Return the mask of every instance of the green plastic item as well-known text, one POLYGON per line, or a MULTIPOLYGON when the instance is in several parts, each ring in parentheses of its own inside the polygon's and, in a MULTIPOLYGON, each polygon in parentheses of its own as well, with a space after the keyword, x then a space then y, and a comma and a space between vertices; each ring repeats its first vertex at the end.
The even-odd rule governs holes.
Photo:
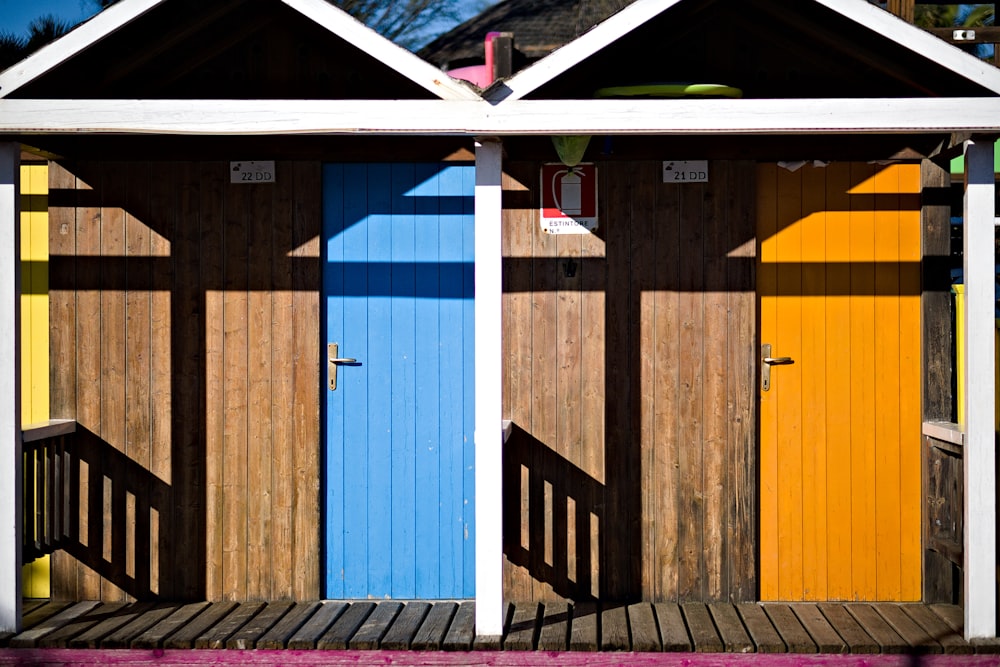
POLYGON ((570 136, 553 136, 552 141, 561 162, 568 167, 573 167, 578 165, 582 160, 591 137, 588 135, 574 135, 570 136))
POLYGON ((742 89, 719 84, 695 83, 652 83, 638 85, 608 87, 597 90, 594 96, 598 98, 635 97, 676 98, 691 97, 717 97, 742 98, 742 89))

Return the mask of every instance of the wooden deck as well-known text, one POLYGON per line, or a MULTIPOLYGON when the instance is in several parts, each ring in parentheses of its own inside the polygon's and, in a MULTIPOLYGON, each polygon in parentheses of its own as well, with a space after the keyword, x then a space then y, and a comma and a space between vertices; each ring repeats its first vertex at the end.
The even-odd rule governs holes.
POLYGON ((0 665, 30 655, 22 649, 138 649, 151 650, 216 649, 247 649, 379 651, 462 651, 631 652, 836 654, 963 655, 1000 653, 1000 644, 992 642, 967 643, 961 635, 962 608, 946 605, 896 604, 762 604, 642 603, 625 606, 571 605, 560 603, 510 605, 503 637, 475 637, 472 601, 335 601, 248 603, 137 603, 63 602, 36 600, 24 603, 24 629, 17 635, 0 635, 0 665))

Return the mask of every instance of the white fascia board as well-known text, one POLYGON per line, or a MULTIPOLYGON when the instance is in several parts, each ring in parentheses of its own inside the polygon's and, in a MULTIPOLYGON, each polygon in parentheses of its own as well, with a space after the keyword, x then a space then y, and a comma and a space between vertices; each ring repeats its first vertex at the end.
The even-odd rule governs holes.
POLYGON ((7 97, 13 92, 107 37, 167 0, 123 0, 104 10, 78 26, 62 37, 42 48, 22 61, 13 65, 0 73, 0 98, 7 97))
POLYGON ((596 134, 627 135, 776 135, 921 133, 928 134, 959 132, 1000 133, 1000 98, 893 98, 887 99, 729 100, 603 100, 509 101, 494 106, 484 101, 438 100, 44 100, 0 99, 0 135, 70 134, 146 134, 240 136, 294 134, 337 135, 465 135, 503 136, 596 134))
POLYGON ((478 93, 465 84, 452 78, 439 69, 381 35, 339 8, 323 0, 280 0, 285 4, 352 44, 432 93, 444 99, 467 100, 479 99, 478 93))
MULTIPOLYGON (((639 0, 611 17, 589 32, 555 51, 535 64, 487 92, 487 99, 493 102, 520 99, 537 89, 648 21, 677 4, 681 0, 639 0)), ((1000 94, 1000 70, 964 52, 941 39, 863 0, 812 0, 877 33, 920 55, 936 62, 959 75, 1000 94)))
POLYGON ((965 52, 942 39, 864 0, 812 0, 839 14, 924 57, 979 85, 1000 94, 1000 69, 965 52))
POLYGON ((588 58, 676 4, 681 0, 638 0, 611 16, 594 28, 561 47, 486 93, 486 98, 495 103, 505 100, 518 100, 588 58))

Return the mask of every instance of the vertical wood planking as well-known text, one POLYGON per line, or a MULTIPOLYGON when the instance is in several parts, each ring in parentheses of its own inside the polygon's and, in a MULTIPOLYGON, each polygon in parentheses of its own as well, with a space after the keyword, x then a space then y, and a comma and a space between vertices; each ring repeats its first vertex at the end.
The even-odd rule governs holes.
POLYGON ((320 440, 320 365, 314 360, 321 359, 319 328, 320 251, 319 242, 322 226, 320 207, 322 192, 320 174, 321 165, 313 160, 294 163, 295 208, 292 221, 293 239, 291 246, 296 268, 293 277, 294 300, 295 380, 295 431, 292 443, 295 453, 295 488, 293 561, 296 565, 295 599, 313 599, 320 594, 320 564, 316 554, 321 552, 320 509, 320 478, 316 473, 321 463, 320 440))
POLYGON ((875 222, 874 167, 855 163, 851 167, 851 229, 850 258, 851 264, 850 331, 851 351, 849 364, 852 386, 851 403, 852 517, 852 572, 854 581, 852 597, 866 599, 875 589, 876 531, 871 519, 875 514, 875 411, 874 352, 875 277, 874 264, 875 222))
POLYGON ((248 225, 251 213, 247 190, 230 185, 225 191, 224 253, 223 338, 223 398, 224 430, 222 444, 222 495, 223 549, 222 558, 223 598, 231 600, 239 599, 247 584, 247 558, 248 526, 246 512, 249 467, 247 402, 248 398, 248 225))
POLYGON ((728 232, 732 178, 729 161, 717 161, 712 164, 714 183, 707 188, 703 217, 705 232, 705 257, 704 338, 703 465, 701 491, 705 497, 703 558, 705 565, 705 581, 704 600, 729 599, 728 577, 723 572, 723 554, 724 532, 734 529, 725 522, 723 503, 727 494, 725 460, 727 445, 727 387, 730 371, 726 352, 729 333, 728 282, 728 232))
MULTIPOLYGON (((899 253, 900 269, 899 365, 900 371, 899 381, 901 400, 899 418, 900 450, 900 493, 902 499, 916 499, 921 497, 921 422, 922 414, 920 393, 915 390, 928 370, 921 362, 922 333, 921 314, 921 262, 923 251, 921 240, 921 165, 916 164, 899 165, 900 219, 899 253)), ((922 503, 902 500, 900 504, 901 556, 901 600, 921 600, 922 584, 921 580, 922 556, 921 548, 922 503)))
MULTIPOLYGON (((390 547, 386 553, 392 566, 388 591, 393 598, 415 598, 415 564, 417 551, 414 506, 418 497, 415 470, 416 433, 406 425, 416 424, 416 377, 424 371, 425 356, 419 358, 415 339, 417 335, 416 292, 416 262, 421 260, 415 256, 415 197, 420 195, 414 190, 419 183, 413 164, 395 164, 390 169, 390 190, 392 237, 391 250, 391 277, 393 298, 391 308, 392 396, 403 399, 392 403, 391 475, 391 522, 390 547)), ((433 573, 432 580, 440 581, 440 573, 433 573)))
MULTIPOLYGON (((49 340, 50 350, 50 413, 57 418, 67 418, 71 415, 77 415, 76 371, 76 302, 75 285, 76 263, 74 257, 76 242, 76 177, 59 163, 51 162, 49 168, 50 202, 49 212, 50 282, 60 287, 50 290, 49 310, 50 314, 49 340)), ((51 598, 56 599, 77 599, 76 564, 65 550, 57 550, 51 557, 51 598)), ((75 513, 67 513, 60 534, 69 537, 69 522, 77 518, 75 513)))
POLYGON ((777 319, 789 325, 778 329, 772 343, 772 355, 776 357, 790 357, 800 363, 771 367, 771 390, 781 405, 777 428, 779 442, 789 442, 790 446, 781 450, 778 459, 778 513, 779 595, 781 599, 796 599, 802 589, 803 557, 801 536, 803 524, 803 488, 805 483, 802 467, 802 369, 801 300, 795 297, 802 290, 802 231, 800 221, 802 214, 801 176, 784 169, 778 169, 777 232, 777 319))
POLYGON ((853 494, 851 433, 852 395, 853 388, 850 373, 844 372, 852 353, 850 300, 851 286, 851 242, 852 236, 850 190, 852 184, 850 163, 831 163, 826 170, 827 189, 826 260, 825 275, 828 294, 826 301, 827 332, 825 393, 827 402, 824 418, 827 425, 827 534, 826 538, 828 575, 827 593, 830 599, 841 600, 853 599, 852 576, 853 539, 851 522, 844 519, 851 516, 853 494))
POLYGON ((273 457, 271 464, 272 486, 271 516, 272 520, 272 538, 268 544, 271 574, 270 599, 295 599, 294 587, 296 565, 292 557, 292 547, 296 538, 293 521, 293 508, 295 484, 294 454, 296 446, 294 434, 294 398, 295 363, 293 322, 294 314, 294 298, 292 280, 294 268, 292 223, 295 203, 295 165, 289 161, 276 164, 277 182, 274 194, 271 257, 273 291, 271 309, 271 394, 270 398, 273 457))
POLYGON ((874 416, 875 456, 875 513, 874 517, 877 551, 875 562, 875 600, 899 600, 901 595, 901 544, 900 405, 901 401, 899 341, 901 335, 899 306, 900 290, 899 249, 900 225, 899 168, 894 165, 877 168, 873 180, 875 196, 874 263, 874 320, 873 345, 875 349, 874 383, 878 389, 874 416))
MULTIPOLYGON (((102 221, 100 245, 102 255, 113 257, 114 261, 103 263, 101 276, 101 428, 99 433, 103 441, 121 453, 126 454, 125 429, 126 332, 125 321, 125 272, 123 259, 125 255, 125 214, 121 206, 124 200, 126 189, 125 179, 118 176, 112 163, 104 163, 100 171, 102 193, 106 198, 102 207, 102 221)), ((101 476, 98 480, 104 487, 104 511, 100 520, 105 557, 110 556, 112 575, 120 580, 124 575, 125 528, 124 523, 124 491, 120 483, 124 471, 120 464, 120 456, 102 460, 101 476)), ((116 601, 125 599, 123 591, 105 578, 101 585, 101 600, 116 601)))
POLYGON ((224 287, 226 264, 223 257, 226 246, 225 236, 226 204, 224 197, 227 187, 218 175, 219 171, 225 168, 221 163, 202 163, 196 170, 201 176, 200 270, 205 287, 204 300, 204 362, 205 394, 204 405, 206 425, 205 441, 206 525, 206 595, 209 600, 224 600, 226 588, 224 577, 225 525, 224 521, 225 499, 225 451, 226 415, 224 410, 226 357, 225 352, 225 291, 224 287))
MULTIPOLYGON (((141 219, 133 212, 148 203, 150 196, 150 165, 137 163, 128 168, 126 177, 125 210, 125 246, 124 259, 126 263, 125 345, 126 361, 125 384, 125 437, 128 457, 148 470, 151 465, 151 416, 152 409, 150 392, 152 295, 150 290, 151 268, 148 261, 150 253, 150 232, 147 221, 141 219)), ((126 543, 126 567, 131 566, 131 576, 141 582, 142 588, 148 588, 149 542, 149 521, 140 515, 132 515, 126 523, 127 534, 135 537, 126 543)), ((149 512, 148 490, 131 485, 127 492, 137 495, 137 509, 149 512)))
POLYGON ((271 554, 267 544, 271 541, 273 489, 272 484, 272 462, 274 446, 272 431, 272 291, 259 284, 260 278, 270 279, 274 273, 272 265, 273 193, 277 185, 247 185, 249 201, 248 231, 247 358, 247 433, 248 459, 246 504, 247 520, 247 585, 246 594, 249 599, 271 599, 271 554))
MULTIPOLYGON (((777 397, 773 391, 760 392, 760 540, 761 598, 765 600, 779 599, 778 575, 780 564, 778 532, 778 489, 779 482, 777 440, 777 397)), ((760 247, 757 267, 761 332, 760 345, 775 343, 766 339, 777 325, 777 234, 778 166, 771 163, 758 166, 757 236, 760 247)))
POLYGON ((802 338, 801 361, 803 394, 811 396, 817 409, 803 405, 802 424, 802 472, 803 482, 802 559, 803 567, 802 596, 807 599, 827 599, 827 457, 826 378, 828 365, 826 355, 827 343, 826 330, 827 324, 824 294, 826 290, 826 234, 827 218, 826 191, 826 168, 807 166, 802 169, 802 217, 800 222, 802 238, 801 254, 802 264, 802 338))
POLYGON ((654 380, 654 436, 655 460, 652 473, 659 482, 651 484, 649 492, 655 496, 656 520, 653 543, 654 551, 650 565, 655 570, 657 579, 652 591, 655 600, 678 600, 678 585, 679 531, 684 519, 679 508, 679 449, 687 444, 680 427, 678 408, 681 400, 680 379, 680 342, 681 328, 679 320, 680 294, 678 288, 681 247, 680 188, 672 184, 660 184, 657 189, 657 222, 654 235, 656 258, 654 277, 655 295, 654 346, 653 350, 656 363, 654 380))

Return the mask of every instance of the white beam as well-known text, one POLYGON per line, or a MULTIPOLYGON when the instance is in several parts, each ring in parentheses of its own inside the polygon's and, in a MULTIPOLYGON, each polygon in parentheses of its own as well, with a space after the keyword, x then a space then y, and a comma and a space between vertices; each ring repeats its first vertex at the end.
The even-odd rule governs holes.
POLYGON ((964 566, 965 638, 995 637, 997 632, 996 591, 997 581, 995 447, 994 403, 995 389, 995 338, 994 175, 994 141, 990 140, 970 141, 965 143, 964 248, 965 317, 965 413, 962 418, 965 434, 964 463, 964 566))
POLYGON ((965 98, 668 100, 512 100, 493 105, 483 100, 70 100, 0 99, 0 134, 15 135, 56 134, 140 134, 253 136, 274 134, 363 135, 367 134, 505 136, 568 134, 672 135, 742 134, 787 135, 893 133, 984 133, 1000 131, 1000 97, 965 98))
POLYGON ((499 140, 493 138, 476 141, 475 224, 475 535, 476 563, 476 633, 482 636, 501 636, 503 627, 502 482, 502 451, 503 435, 502 412, 502 277, 501 231, 502 227, 502 146, 499 140))
POLYGON ((0 143, 0 632, 20 630, 21 620, 21 541, 22 503, 20 411, 20 335, 19 306, 20 297, 19 168, 20 145, 12 143, 0 143))

